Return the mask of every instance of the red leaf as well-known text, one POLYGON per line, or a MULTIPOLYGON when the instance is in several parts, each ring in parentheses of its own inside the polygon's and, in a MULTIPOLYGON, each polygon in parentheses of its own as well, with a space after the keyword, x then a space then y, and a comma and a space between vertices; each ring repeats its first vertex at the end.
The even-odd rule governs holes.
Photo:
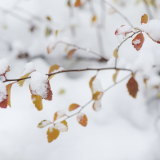
POLYGON ((7 99, 8 95, 7 94, 6 99, 3 100, 0 104, 0 108, 7 108, 7 99))
POLYGON ((138 52, 140 50, 144 42, 144 37, 142 33, 139 33, 132 41, 132 45, 134 45, 134 47, 138 52))
POLYGON ((122 26, 118 28, 115 32, 115 35, 119 35, 124 34, 125 35, 129 33, 133 32, 131 27, 130 26, 122 25, 122 26))

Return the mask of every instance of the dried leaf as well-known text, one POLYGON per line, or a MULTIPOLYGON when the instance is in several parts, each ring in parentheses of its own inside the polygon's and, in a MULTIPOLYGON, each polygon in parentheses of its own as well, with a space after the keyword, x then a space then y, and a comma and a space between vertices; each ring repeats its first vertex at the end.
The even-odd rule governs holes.
POLYGON ((45 18, 49 21, 51 21, 51 20, 50 16, 48 16, 45 18))
POLYGON ((92 83, 96 77, 97 76, 93 76, 90 81, 89 84, 89 85, 92 91, 92 83))
POLYGON ((38 125, 37 127, 39 128, 43 128, 47 126, 48 125, 52 124, 53 123, 47 120, 42 120, 38 125))
POLYGON ((83 113, 81 112, 77 114, 77 119, 78 123, 85 127, 87 124, 87 120, 88 122, 87 116, 83 113))
POLYGON ((45 33, 46 37, 49 36, 52 32, 52 30, 50 28, 46 27, 45 33))
POLYGON ((113 56, 116 58, 118 58, 118 49, 116 48, 113 53, 113 56))
MULTIPOLYGON (((16 83, 18 83, 20 87, 22 87, 26 79, 22 80, 21 80, 16 83)), ((29 73, 28 73, 21 77, 19 78, 22 79, 27 77, 33 72, 31 72, 29 73)))
POLYGON ((131 26, 123 25, 122 26, 118 28, 115 32, 115 35, 121 35, 122 34, 126 36, 127 34, 133 32, 132 29, 132 27, 131 26))
POLYGON ((146 90, 147 88, 147 80, 149 79, 144 78, 143 81, 145 85, 146 90))
POLYGON ((96 15, 95 14, 92 18, 92 23, 95 23, 97 19, 96 15))
POLYGON ((60 89, 58 93, 60 94, 60 95, 65 93, 66 92, 65 89, 60 89))
POLYGON ((116 83, 116 80, 119 70, 116 70, 115 74, 114 72, 112 79, 113 77, 113 82, 116 83))
POLYGON ((136 98, 137 94, 138 90, 139 92, 138 88, 138 84, 134 78, 133 75, 129 80, 126 86, 127 86, 128 91, 130 95, 134 98, 136 98))
MULTIPOLYGON (((49 70, 49 74, 50 74, 55 71, 59 69, 61 67, 56 64, 54 65, 52 65, 49 70)), ((55 75, 52 75, 47 79, 51 80, 51 78, 55 75)))
POLYGON ((67 58, 69 58, 73 55, 76 50, 77 49, 73 49, 69 51, 67 55, 67 58))
POLYGON ((67 116, 64 111, 57 111, 54 115, 54 117, 53 122, 60 118, 65 117, 63 116, 67 116))
POLYGON ((47 91, 47 97, 43 99, 48 100, 50 100, 48 101, 52 100, 52 92, 49 81, 46 83, 48 84, 47 91))
POLYGON ((58 30, 55 31, 55 35, 57 38, 58 32, 58 30))
POLYGON ((31 95, 31 98, 34 105, 35 103, 35 106, 39 112, 40 111, 43 109, 42 98, 41 96, 37 95, 31 95))
POLYGON ((76 0, 75 5, 75 7, 80 7, 82 5, 81 0, 76 0))
POLYGON ((79 107, 81 106, 79 105, 74 103, 69 106, 69 111, 72 111, 78 108, 79 107))
POLYGON ((92 106, 93 110, 98 111, 101 109, 101 101, 99 100, 100 101, 95 101, 92 106))
POLYGON ((67 6, 70 7, 71 7, 71 3, 70 0, 67 1, 67 6))
POLYGON ((7 103, 11 108, 11 88, 13 83, 11 83, 6 86, 6 87, 8 95, 7 99, 7 103))
POLYGON ((103 95, 103 92, 101 92, 97 91, 97 92, 93 94, 92 99, 93 100, 95 100, 96 101, 101 99, 103 95))
POLYGON ((141 24, 144 23, 146 24, 148 22, 148 18, 147 14, 144 14, 141 18, 141 24))
POLYGON ((48 128, 47 134, 47 138, 49 143, 56 139, 57 139, 58 135, 59 137, 60 132, 56 129, 52 127, 53 128, 49 127, 51 128, 48 128))
POLYGON ((134 47, 138 52, 140 50, 144 42, 144 37, 142 33, 140 33, 137 35, 136 36, 132 41, 132 45, 134 45, 134 47))
POLYGON ((7 108, 7 99, 8 95, 6 98, 6 99, 3 100, 0 104, 0 108, 7 108))

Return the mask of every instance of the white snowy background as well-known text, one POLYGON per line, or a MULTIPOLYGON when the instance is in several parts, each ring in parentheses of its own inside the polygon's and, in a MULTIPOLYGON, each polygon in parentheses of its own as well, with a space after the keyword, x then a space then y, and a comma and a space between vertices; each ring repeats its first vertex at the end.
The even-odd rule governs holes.
MULTIPOLYGON (((159 129, 160 125, 158 120, 160 103, 158 99, 158 90, 152 87, 160 84, 159 67, 152 68, 153 65, 160 65, 160 44, 154 42, 145 34, 145 41, 140 51, 138 51, 131 45, 131 38, 123 44, 119 51, 118 67, 123 67, 141 71, 136 74, 136 79, 139 85, 139 90, 136 100, 129 95, 126 86, 128 79, 117 85, 105 93, 102 99, 102 108, 99 112, 95 112, 92 108, 92 102, 82 111, 88 116, 88 125, 84 128, 78 123, 75 116, 67 120, 69 128, 68 132, 61 132, 59 137, 54 141, 50 143, 47 142, 47 127, 42 129, 37 128, 38 123, 44 119, 52 121, 54 113, 59 110, 64 110, 68 115, 68 108, 71 103, 76 103, 82 105, 86 104, 91 98, 91 92, 89 86, 89 80, 98 72, 92 71, 73 73, 66 73, 55 75, 50 82, 54 100, 50 101, 43 100, 43 111, 38 111, 33 105, 29 88, 29 84, 30 80, 26 80, 24 86, 20 87, 16 84, 12 85, 11 96, 11 108, 4 109, 0 109, 0 160, 70 160, 156 160, 160 159, 160 136, 159 129), (146 89, 142 79, 147 75, 151 78, 148 81, 148 88, 146 89), (65 90, 64 94, 58 94, 63 89, 65 90)), ((99 0, 92 0, 93 8, 91 8, 88 1, 83 8, 74 8, 70 9, 67 5, 67 0, 0 0, 0 59, 6 58, 9 62, 11 72, 7 73, 7 78, 18 78, 20 77, 26 63, 33 62, 37 71, 43 73, 48 73, 49 67, 54 64, 57 64, 65 69, 108 67, 114 67, 114 62, 113 51, 119 45, 122 40, 122 36, 116 36, 115 32, 118 27, 122 25, 128 25, 126 21, 117 13, 111 14, 111 7, 103 3, 99 0), (79 50, 69 59, 66 58, 67 52, 65 52, 66 45, 60 43, 48 56, 47 51, 48 45, 57 41, 57 39, 85 48, 89 48, 109 59, 108 63, 103 63, 87 60, 77 60, 76 57, 82 57, 99 59, 90 53, 79 50), (104 52, 99 49, 97 35, 101 33, 104 52), (93 26, 91 22, 93 14, 90 10, 94 9, 97 16, 97 21, 93 26), (52 28, 53 33, 46 38, 45 33, 46 27, 52 28), (103 24, 103 26, 97 34, 97 24, 103 24), (75 27, 75 36, 72 35, 71 25, 75 27), (20 58, 24 53, 28 53, 29 56, 25 58, 20 58), (34 32, 30 32, 31 26, 35 26, 34 32), (51 17, 51 22, 46 19, 47 16, 51 17), (54 31, 59 30, 57 38, 54 31)), ((140 26, 141 15, 148 13, 143 2, 136 4, 136 0, 110 0, 110 2, 124 14, 131 22, 136 27, 140 26)), ((113 84, 112 75, 116 72, 107 70, 99 73, 97 78, 101 80, 102 88, 105 89, 113 84)), ((159 9, 160 1, 157 0, 157 10, 153 6, 149 6, 154 19, 160 19, 160 14, 159 9)), ((128 72, 120 71, 117 78, 118 81, 130 73, 128 72)), ((71 0, 73 5, 75 0, 71 0)), ((68 50, 73 49, 70 46, 68 50)))

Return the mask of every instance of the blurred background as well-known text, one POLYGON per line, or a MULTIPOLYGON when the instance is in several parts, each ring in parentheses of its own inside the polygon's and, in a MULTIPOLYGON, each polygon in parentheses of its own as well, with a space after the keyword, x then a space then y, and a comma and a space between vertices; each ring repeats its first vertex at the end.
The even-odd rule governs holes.
MULTIPOLYGON (((102 107, 99 112, 95 112, 92 108, 92 102, 82 111, 88 116, 88 125, 84 127, 77 123, 76 116, 67 120, 69 128, 68 132, 61 133, 57 140, 50 143, 47 142, 47 128, 40 129, 36 127, 40 121, 45 119, 52 121, 54 113, 59 110, 63 110, 68 114, 68 108, 71 103, 76 103, 82 105, 86 104, 92 97, 89 85, 89 80, 98 72, 92 71, 73 73, 65 73, 54 76, 50 82, 53 94, 53 101, 47 101, 43 100, 43 111, 38 111, 32 103, 31 96, 29 89, 29 80, 26 81, 23 87, 13 84, 11 92, 11 100, 12 108, 0 109, 0 160, 74 160, 156 160, 160 159, 160 135, 159 131, 160 123, 159 121, 160 113, 160 44, 154 42, 144 33, 145 41, 140 51, 135 50, 130 39, 123 44, 119 51, 119 55, 117 67, 127 68, 137 71, 136 78, 139 85, 139 91, 136 99, 129 96, 126 85, 129 78, 114 87, 103 95, 102 102, 102 107), (147 77, 147 86, 143 81, 147 77)), ((116 29, 122 25, 129 25, 128 20, 135 27, 140 26, 141 16, 147 14, 150 19, 160 19, 160 0, 107 0, 106 3, 102 0, 81 0, 81 6, 75 7, 75 0, 0 0, 0 59, 6 58, 9 62, 11 72, 7 73, 7 78, 19 78, 24 67, 27 62, 33 62, 37 71, 48 74, 49 66, 56 64, 66 69, 74 69, 110 67, 114 67, 115 58, 113 56, 113 51, 125 37, 115 35, 116 29), (68 51, 75 48, 66 44, 72 44, 82 48, 77 50, 71 58, 67 58, 68 51), (89 52, 91 50, 105 57, 108 61, 100 59, 100 57, 89 52), (48 46, 52 48, 59 41, 64 43, 58 43, 49 55, 46 50, 48 46)), ((114 84, 112 76, 116 71, 110 70, 99 72, 98 76, 104 89, 114 84)), ((117 78, 117 81, 126 76, 129 72, 120 71, 117 78)))

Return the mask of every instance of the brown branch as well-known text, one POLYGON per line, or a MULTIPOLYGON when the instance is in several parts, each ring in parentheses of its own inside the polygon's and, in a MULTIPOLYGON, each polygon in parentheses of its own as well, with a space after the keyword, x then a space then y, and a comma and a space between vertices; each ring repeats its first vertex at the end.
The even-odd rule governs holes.
MULTIPOLYGON (((49 78, 50 76, 62 73, 69 72, 74 72, 89 71, 94 71, 109 70, 113 70, 118 69, 119 70, 128 71, 132 73, 133 73, 133 71, 129 69, 121 68, 85 68, 87 69, 82 69, 68 70, 64 70, 49 74, 45 74, 48 75, 49 78)), ((17 79, 7 79, 4 81, 2 82, 16 81, 18 81, 16 82, 23 80, 32 78, 31 77, 30 75, 29 77, 17 79)))
POLYGON ((119 10, 115 8, 112 4, 105 0, 102 0, 102 1, 113 8, 124 20, 125 18, 126 23, 127 22, 133 29, 134 27, 131 22, 127 19, 128 18, 124 16, 119 10))
MULTIPOLYGON (((77 49, 85 51, 88 49, 84 48, 83 48, 76 45, 67 43, 62 41, 58 41, 57 44, 60 43, 65 44, 69 46, 75 47, 77 49)), ((91 50, 89 50, 89 52, 95 55, 100 57, 102 59, 106 61, 108 61, 108 59, 101 55, 91 50)))

